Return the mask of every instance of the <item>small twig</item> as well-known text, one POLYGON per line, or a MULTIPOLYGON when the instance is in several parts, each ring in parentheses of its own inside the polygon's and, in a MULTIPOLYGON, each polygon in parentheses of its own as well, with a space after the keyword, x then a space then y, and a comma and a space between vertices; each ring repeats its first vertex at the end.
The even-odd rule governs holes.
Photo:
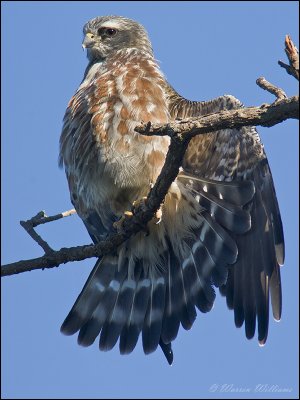
POLYGON ((33 225, 30 220, 26 221, 20 221, 21 226, 23 227, 32 238, 34 240, 42 247, 45 253, 45 254, 49 254, 53 252, 54 250, 49 246, 47 242, 43 240, 39 234, 34 230, 33 225))
POLYGON ((288 74, 294 76, 298 81, 299 79, 299 52, 297 48, 294 44, 289 35, 286 35, 285 40, 285 52, 289 60, 289 65, 285 63, 280 60, 278 62, 279 65, 285 69, 288 74))
POLYGON ((35 216, 28 221, 31 221, 32 222, 32 226, 35 227, 39 225, 54 221, 66 217, 70 216, 76 213, 76 209, 72 209, 55 215, 53 216, 47 216, 44 211, 41 211, 35 216))
POLYGON ((282 100, 287 98, 287 96, 284 91, 280 88, 279 88, 267 81, 264 77, 261 77, 256 80, 257 85, 263 89, 271 93, 277 97, 277 99, 275 102, 275 103, 282 100))
POLYGON ((49 254, 55 251, 49 246, 47 242, 42 239, 41 237, 34 229, 36 226, 50 222, 69 216, 77 212, 74 208, 70 210, 53 216, 48 217, 43 210, 38 212, 35 216, 28 220, 24 221, 20 221, 20 224, 26 231, 44 250, 45 254, 49 254))

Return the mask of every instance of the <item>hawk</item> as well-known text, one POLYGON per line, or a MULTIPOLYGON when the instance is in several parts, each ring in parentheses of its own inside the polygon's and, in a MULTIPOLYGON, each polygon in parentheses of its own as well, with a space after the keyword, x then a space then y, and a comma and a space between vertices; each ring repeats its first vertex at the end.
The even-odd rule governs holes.
MULTIPOLYGON (((183 160, 181 171, 171 186, 162 204, 160 221, 155 217, 148 223, 148 234, 140 232, 115 249, 114 253, 98 259, 74 305, 62 325, 61 330, 64 334, 71 335, 79 331, 78 344, 90 346, 100 334, 99 348, 105 351, 112 349, 118 341, 121 355, 132 352, 141 333, 145 355, 152 352, 160 345, 169 363, 173 361, 171 342, 176 338, 180 325, 187 330, 191 328, 197 316, 196 308, 203 313, 210 312, 216 297, 214 286, 225 296, 228 308, 234 310, 234 320, 237 327, 245 326, 246 338, 251 339, 257 330, 259 344, 263 345, 267 340, 269 319, 269 296, 271 300, 274 319, 280 320, 282 304, 280 268, 284 261, 284 240, 282 224, 271 172, 263 146, 255 127, 245 127, 238 129, 228 129, 194 137, 190 142, 183 160)), ((164 124, 179 118, 194 117, 243 106, 234 96, 225 95, 206 102, 189 101, 178 94, 165 79, 154 57, 150 41, 143 26, 133 20, 118 16, 96 17, 85 24, 83 47, 87 49, 88 64, 81 84, 69 103, 65 114, 61 136, 59 162, 65 169, 72 202, 95 244, 116 230, 116 223, 135 201, 146 196, 159 175, 165 160, 170 138, 155 136, 149 137, 138 134, 134 129, 141 121, 164 124)))

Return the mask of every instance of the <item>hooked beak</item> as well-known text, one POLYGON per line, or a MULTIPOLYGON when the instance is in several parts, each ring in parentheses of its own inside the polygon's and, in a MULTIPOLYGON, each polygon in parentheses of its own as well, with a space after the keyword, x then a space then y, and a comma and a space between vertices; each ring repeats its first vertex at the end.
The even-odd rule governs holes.
POLYGON ((86 33, 85 37, 82 43, 82 47, 83 49, 92 47, 94 45, 95 41, 95 36, 91 33, 86 33))

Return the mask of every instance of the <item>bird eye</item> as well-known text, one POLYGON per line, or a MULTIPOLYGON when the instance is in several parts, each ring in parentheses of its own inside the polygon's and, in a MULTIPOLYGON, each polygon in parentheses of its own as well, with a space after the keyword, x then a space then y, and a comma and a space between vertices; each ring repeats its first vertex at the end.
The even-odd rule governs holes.
POLYGON ((106 30, 106 34, 110 36, 114 36, 117 32, 117 30, 112 28, 107 28, 106 30))
POLYGON ((99 28, 98 31, 98 35, 106 35, 104 36, 112 37, 116 35, 117 31, 116 29, 112 28, 99 28))

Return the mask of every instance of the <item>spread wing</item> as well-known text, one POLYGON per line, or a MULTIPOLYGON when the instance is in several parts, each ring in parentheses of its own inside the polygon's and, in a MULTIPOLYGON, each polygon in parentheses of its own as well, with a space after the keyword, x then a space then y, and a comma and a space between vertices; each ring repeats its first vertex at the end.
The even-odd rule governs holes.
MULTIPOLYGON (((245 332, 248 339, 252 338, 255 333, 257 323, 259 344, 263 345, 267 339, 269 316, 269 294, 271 294, 271 301, 274 319, 280 320, 282 305, 280 267, 284 261, 284 239, 281 219, 273 181, 268 161, 258 134, 254 127, 244 127, 240 129, 228 129, 205 135, 199 135, 192 139, 187 150, 183 163, 183 170, 178 179, 186 183, 202 205, 226 229, 226 225, 230 222, 234 225, 233 214, 234 204, 238 205, 243 204, 241 210, 247 211, 251 215, 250 229, 245 232, 236 225, 234 229, 230 229, 238 248, 237 262, 229 267, 226 283, 220 285, 220 293, 226 297, 228 308, 234 310, 235 325, 240 328, 245 322, 245 332), (255 192, 254 197, 246 203, 241 202, 232 184, 237 181, 250 181, 254 182, 255 192), (224 181, 224 187, 220 191, 220 184, 215 188, 211 181, 224 181)), ((189 101, 180 96, 172 87, 168 85, 167 89, 170 113, 173 119, 199 116, 216 112, 226 109, 241 108, 242 104, 232 96, 222 96, 207 102, 199 102, 189 101)))

